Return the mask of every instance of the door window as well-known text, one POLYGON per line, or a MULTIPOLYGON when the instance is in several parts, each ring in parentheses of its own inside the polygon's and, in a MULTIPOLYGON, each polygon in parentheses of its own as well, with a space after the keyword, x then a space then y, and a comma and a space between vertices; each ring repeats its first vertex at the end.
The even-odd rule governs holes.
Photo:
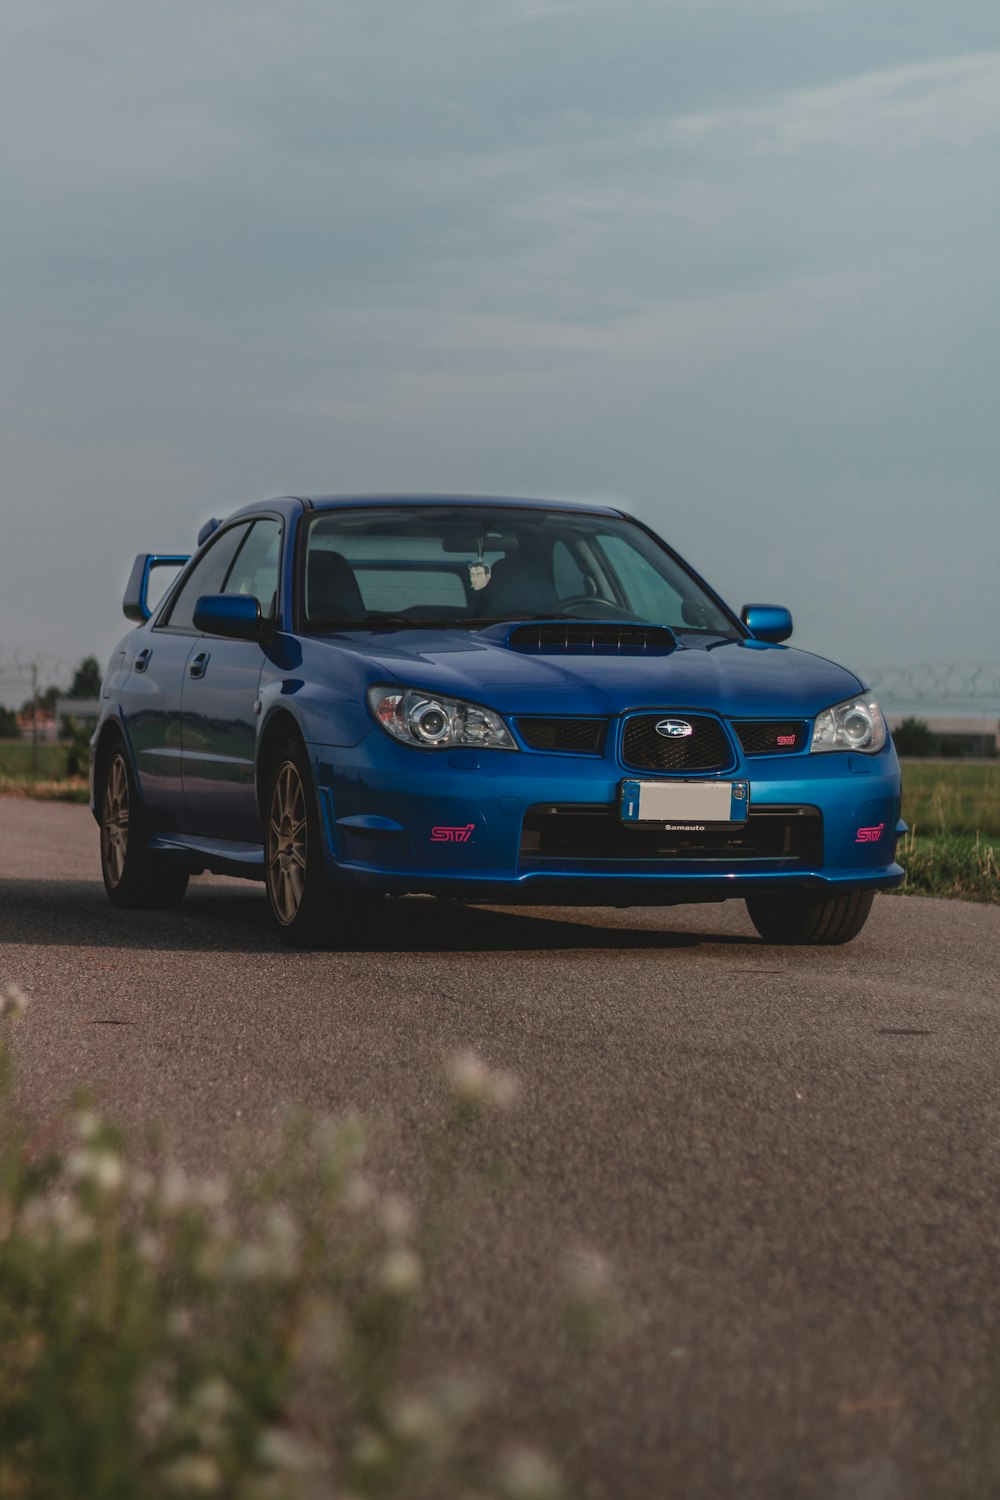
POLYGON ((157 627, 166 626, 171 629, 194 632, 193 612, 198 599, 205 595, 221 593, 234 558, 250 529, 250 523, 243 523, 226 529, 213 539, 206 552, 197 562, 171 603, 163 619, 157 621, 157 627))
POLYGON ((273 618, 276 610, 281 538, 281 525, 277 520, 261 519, 254 523, 231 568, 221 592, 228 594, 240 594, 255 598, 259 601, 264 618, 273 618))

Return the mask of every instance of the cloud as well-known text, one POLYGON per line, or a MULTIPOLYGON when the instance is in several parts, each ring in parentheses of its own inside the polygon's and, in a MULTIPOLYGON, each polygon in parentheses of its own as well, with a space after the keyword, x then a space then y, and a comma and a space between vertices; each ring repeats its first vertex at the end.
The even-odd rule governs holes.
POLYGON ((695 147, 725 136, 746 139, 751 153, 788 155, 819 145, 888 156, 930 145, 963 148, 1000 134, 1000 50, 869 72, 818 88, 785 91, 773 104, 682 115, 672 120, 669 135, 674 144, 695 147))

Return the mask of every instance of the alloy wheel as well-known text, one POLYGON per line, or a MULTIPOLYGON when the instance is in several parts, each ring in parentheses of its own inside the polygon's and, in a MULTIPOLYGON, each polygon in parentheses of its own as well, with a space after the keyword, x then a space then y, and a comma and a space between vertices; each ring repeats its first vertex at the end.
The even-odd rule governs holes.
POLYGON ((102 853, 107 879, 112 887, 119 885, 124 874, 128 849, 130 812, 129 786, 127 769, 122 755, 117 752, 112 762, 105 785, 102 814, 101 833, 102 853))
POLYGON ((286 760, 279 768, 273 784, 268 823, 268 882, 275 914, 281 924, 288 925, 295 921, 303 901, 307 871, 308 841, 305 794, 301 778, 295 765, 286 760))

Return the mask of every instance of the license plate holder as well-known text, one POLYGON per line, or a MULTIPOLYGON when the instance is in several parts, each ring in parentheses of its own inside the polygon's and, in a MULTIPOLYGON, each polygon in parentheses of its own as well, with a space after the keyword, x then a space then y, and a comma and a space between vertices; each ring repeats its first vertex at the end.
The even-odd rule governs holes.
POLYGON ((751 785, 746 781, 652 781, 626 780, 620 786, 620 815, 623 823, 637 825, 659 825, 675 831, 699 831, 710 826, 719 827, 747 822, 751 785))

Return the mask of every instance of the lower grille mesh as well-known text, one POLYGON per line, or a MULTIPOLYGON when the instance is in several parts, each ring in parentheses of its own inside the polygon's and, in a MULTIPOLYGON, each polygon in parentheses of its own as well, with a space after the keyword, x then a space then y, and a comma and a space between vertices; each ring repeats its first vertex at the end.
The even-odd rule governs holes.
POLYGON ((727 864, 760 859, 812 865, 822 862, 822 816, 817 808, 788 806, 751 810, 747 822, 733 827, 689 832, 667 831, 655 826, 631 826, 623 823, 615 811, 600 805, 535 806, 526 811, 522 827, 519 863, 533 867, 570 860, 591 861, 662 861, 709 860, 727 864))

